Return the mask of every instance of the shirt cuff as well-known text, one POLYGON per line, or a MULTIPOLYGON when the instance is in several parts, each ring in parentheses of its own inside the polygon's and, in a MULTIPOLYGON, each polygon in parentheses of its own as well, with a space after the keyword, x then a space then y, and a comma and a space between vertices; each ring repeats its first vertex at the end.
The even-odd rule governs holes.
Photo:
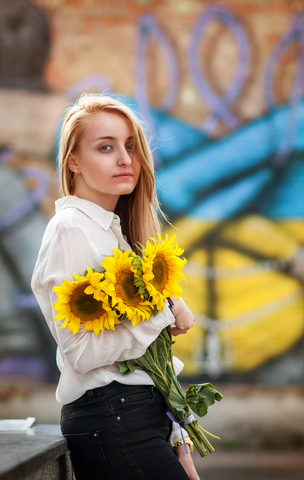
POLYGON ((181 429, 184 437, 188 436, 188 434, 186 430, 182 428, 181 428, 179 424, 175 422, 173 422, 172 430, 171 435, 169 439, 169 444, 172 446, 177 442, 182 439, 182 438, 181 429))
POLYGON ((173 362, 174 370, 176 375, 179 375, 181 371, 182 371, 184 367, 184 363, 179 359, 173 355, 173 362))

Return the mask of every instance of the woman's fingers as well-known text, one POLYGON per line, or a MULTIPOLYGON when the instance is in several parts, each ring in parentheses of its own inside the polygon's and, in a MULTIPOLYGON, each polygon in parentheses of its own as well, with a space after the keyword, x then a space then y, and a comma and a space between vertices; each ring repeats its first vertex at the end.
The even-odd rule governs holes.
POLYGON ((195 321, 195 318, 192 312, 181 298, 178 300, 173 297, 174 306, 172 310, 175 318, 175 325, 172 326, 172 335, 176 336, 182 334, 186 334, 188 330, 192 327, 195 321))

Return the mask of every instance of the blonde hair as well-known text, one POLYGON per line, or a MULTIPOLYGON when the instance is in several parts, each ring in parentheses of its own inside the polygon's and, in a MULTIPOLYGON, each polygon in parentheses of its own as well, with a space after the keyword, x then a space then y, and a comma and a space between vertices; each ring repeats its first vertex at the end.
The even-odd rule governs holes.
POLYGON ((83 94, 73 106, 67 111, 62 128, 58 160, 58 165, 61 172, 61 185, 63 196, 74 195, 75 186, 74 182, 75 176, 74 172, 70 170, 68 163, 70 154, 76 151, 85 127, 85 121, 90 115, 100 112, 106 112, 123 116, 130 122, 133 132, 135 151, 141 166, 141 170, 138 182, 132 193, 120 196, 114 213, 120 215, 122 230, 133 250, 139 245, 145 245, 148 239, 161 230, 159 215, 165 220, 165 215, 161 211, 155 189, 154 166, 152 154, 138 119, 132 110, 117 100, 108 96, 92 94, 83 94))

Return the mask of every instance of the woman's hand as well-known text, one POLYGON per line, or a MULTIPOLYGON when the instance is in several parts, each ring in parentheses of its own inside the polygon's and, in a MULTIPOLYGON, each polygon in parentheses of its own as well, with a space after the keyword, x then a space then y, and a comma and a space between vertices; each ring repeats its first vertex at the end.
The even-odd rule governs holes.
POLYGON ((193 462, 192 456, 190 453, 186 453, 184 447, 184 445, 179 445, 181 446, 176 447, 175 452, 173 453, 175 453, 187 474, 190 480, 200 480, 200 478, 198 475, 193 462))
POLYGON ((174 304, 172 311, 175 318, 175 324, 171 325, 172 331, 172 335, 176 336, 181 334, 185 334, 193 325, 195 321, 194 316, 191 311, 185 303, 181 297, 178 301, 175 297, 171 297, 174 304))

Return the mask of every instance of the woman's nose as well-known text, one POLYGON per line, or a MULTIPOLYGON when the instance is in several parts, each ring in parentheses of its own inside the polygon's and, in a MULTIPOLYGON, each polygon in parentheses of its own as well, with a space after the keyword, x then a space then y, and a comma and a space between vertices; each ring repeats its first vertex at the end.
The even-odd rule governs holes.
POLYGON ((120 150, 119 153, 118 161, 120 165, 131 165, 132 163, 132 157, 128 151, 124 148, 120 150))

